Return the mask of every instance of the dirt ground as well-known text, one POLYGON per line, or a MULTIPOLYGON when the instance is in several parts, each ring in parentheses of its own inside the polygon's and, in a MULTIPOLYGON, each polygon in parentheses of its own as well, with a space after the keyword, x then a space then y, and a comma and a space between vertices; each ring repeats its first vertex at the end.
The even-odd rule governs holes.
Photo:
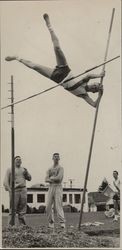
POLYGON ((79 213, 65 213, 66 223, 66 229, 64 230, 61 229, 58 223, 55 224, 55 230, 48 229, 47 219, 45 214, 37 214, 27 215, 27 222, 28 226, 19 227, 17 225, 11 228, 7 226, 7 216, 3 216, 3 224, 2 222, 3 230, 2 234, 3 242, 3 247, 6 248, 10 247, 15 248, 13 247, 19 248, 46 247, 77 247, 84 248, 90 247, 95 248, 93 247, 100 248, 119 248, 120 244, 120 225, 119 221, 114 223, 113 220, 109 218, 106 218, 103 212, 98 212, 96 213, 84 213, 83 216, 82 224, 89 222, 93 223, 95 222, 99 222, 104 223, 98 226, 90 225, 82 225, 80 232, 78 229, 79 213))

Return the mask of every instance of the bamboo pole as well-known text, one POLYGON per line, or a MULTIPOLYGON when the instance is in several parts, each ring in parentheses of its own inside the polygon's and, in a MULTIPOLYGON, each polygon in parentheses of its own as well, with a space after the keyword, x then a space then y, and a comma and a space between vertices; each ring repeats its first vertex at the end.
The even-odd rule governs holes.
MULTIPOLYGON (((96 126, 98 114, 99 106, 100 102, 98 102, 98 104, 96 108, 95 114, 93 127, 91 140, 89 153, 88 158, 86 173, 84 185, 83 194, 82 198, 80 214, 79 223, 78 227, 80 231, 80 229, 82 220, 83 212, 84 203, 85 199, 85 195, 87 186, 88 177, 90 166, 92 152, 94 139, 96 126)), ((110 41, 111 34, 113 21, 114 16, 115 8, 113 8, 112 13, 110 24, 110 28, 109 29, 107 43, 105 52, 104 61, 105 62, 106 62, 107 58, 108 52, 110 41)), ((100 85, 101 84, 102 86, 103 82, 103 77, 101 77, 100 85)), ((103 66, 103 72, 105 69, 105 64, 103 66)))

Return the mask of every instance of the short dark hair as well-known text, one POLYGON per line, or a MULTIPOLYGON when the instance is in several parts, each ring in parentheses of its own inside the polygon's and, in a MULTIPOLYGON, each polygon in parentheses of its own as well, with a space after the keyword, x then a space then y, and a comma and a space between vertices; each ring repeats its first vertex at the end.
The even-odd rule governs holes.
POLYGON ((16 158, 22 158, 18 155, 14 157, 14 161, 16 158))
POLYGON ((53 156, 58 155, 59 157, 59 153, 53 153, 53 156))
POLYGON ((112 172, 115 173, 118 175, 118 171, 115 170, 115 171, 112 172))
POLYGON ((59 153, 53 153, 53 154, 52 158, 53 160, 56 155, 60 161, 60 158, 59 153))

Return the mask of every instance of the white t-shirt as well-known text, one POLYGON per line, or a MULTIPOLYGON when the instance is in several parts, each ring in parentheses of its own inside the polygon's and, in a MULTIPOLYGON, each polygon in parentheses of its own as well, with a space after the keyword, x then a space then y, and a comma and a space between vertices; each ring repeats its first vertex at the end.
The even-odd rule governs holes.
POLYGON ((120 190, 120 181, 118 177, 116 180, 114 178, 113 183, 114 191, 117 192, 118 190, 117 191, 116 185, 120 190), (114 186, 114 184, 115 184, 115 185, 114 186))

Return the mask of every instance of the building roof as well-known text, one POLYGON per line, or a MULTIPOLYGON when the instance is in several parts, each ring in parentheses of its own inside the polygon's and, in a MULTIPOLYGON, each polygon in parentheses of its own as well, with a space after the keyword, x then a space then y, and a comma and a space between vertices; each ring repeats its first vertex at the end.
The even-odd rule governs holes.
MULTIPOLYGON (((36 184, 32 185, 32 186, 27 188, 28 191, 48 191, 48 185, 40 184, 36 184)), ((66 192, 67 191, 68 192, 72 191, 73 192, 83 192, 83 188, 74 188, 66 187, 68 188, 63 188, 63 191, 66 192)))
POLYGON ((38 183, 33 185, 29 188, 40 188, 47 187, 49 186, 44 184, 38 183))
POLYGON ((89 204, 105 204, 109 199, 110 198, 106 196, 102 193, 98 192, 92 192, 88 193, 88 200, 89 204))

